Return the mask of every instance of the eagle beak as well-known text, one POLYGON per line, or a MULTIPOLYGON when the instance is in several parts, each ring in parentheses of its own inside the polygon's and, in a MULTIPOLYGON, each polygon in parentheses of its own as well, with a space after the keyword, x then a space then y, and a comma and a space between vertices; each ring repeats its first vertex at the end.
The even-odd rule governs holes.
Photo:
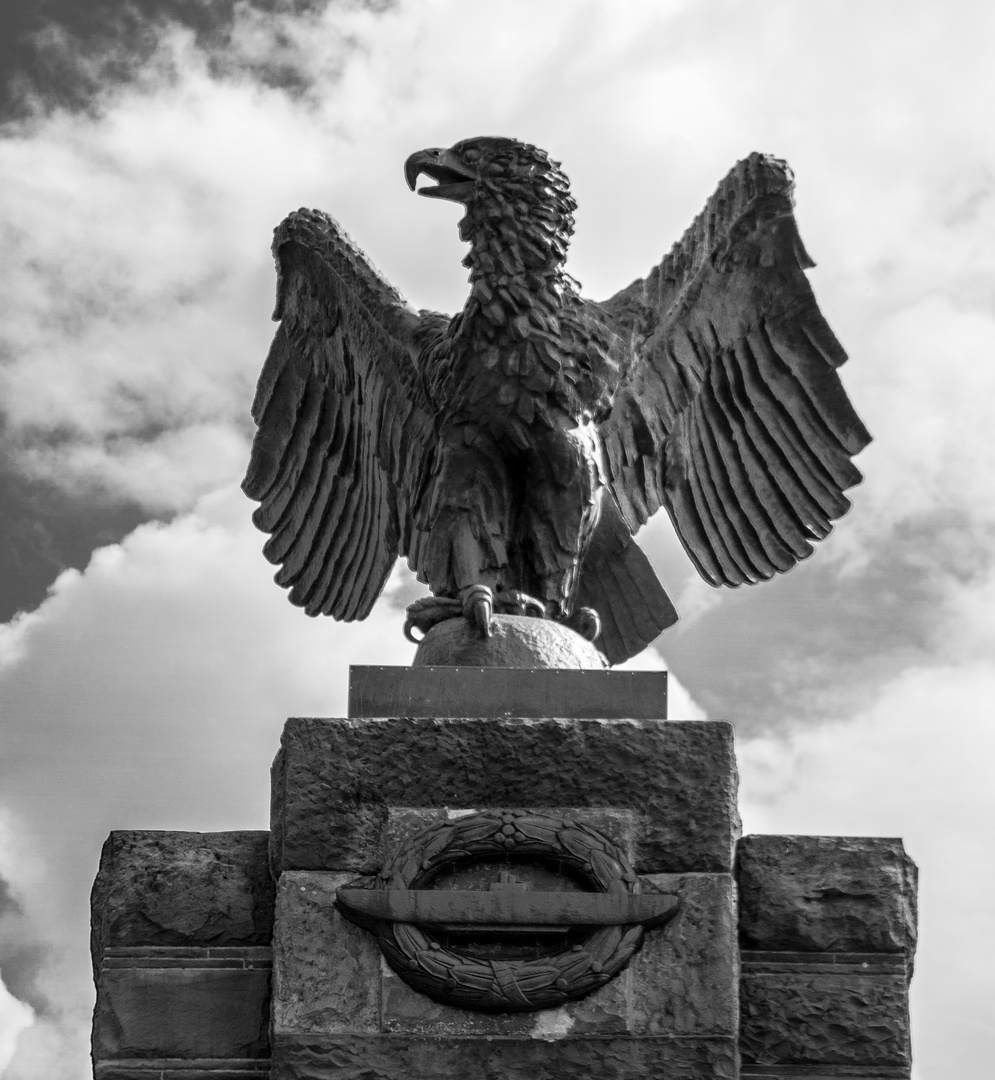
POLYGON ((414 190, 419 176, 425 173, 437 185, 419 188, 418 194, 428 197, 439 198, 463 203, 473 189, 476 178, 476 172, 467 167, 450 149, 433 148, 415 152, 409 156, 404 165, 404 176, 409 189, 414 190))

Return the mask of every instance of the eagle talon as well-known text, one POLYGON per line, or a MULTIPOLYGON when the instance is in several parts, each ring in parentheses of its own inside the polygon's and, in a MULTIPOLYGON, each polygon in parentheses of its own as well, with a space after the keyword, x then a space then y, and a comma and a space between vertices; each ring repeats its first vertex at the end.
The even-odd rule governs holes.
POLYGON ((420 644, 431 628, 440 622, 460 616, 463 612, 461 602, 452 598, 430 596, 421 598, 407 607, 404 628, 404 636, 414 644, 420 644), (414 630, 418 630, 422 636, 418 637, 414 636, 414 630))
POLYGON ((593 642, 601 635, 601 623, 600 618, 594 609, 587 607, 580 607, 563 623, 574 630, 587 640, 593 642))
POLYGON ((487 638, 491 636, 491 618, 494 606, 493 593, 489 587, 477 584, 461 590, 461 598, 463 614, 478 633, 481 638, 487 638))

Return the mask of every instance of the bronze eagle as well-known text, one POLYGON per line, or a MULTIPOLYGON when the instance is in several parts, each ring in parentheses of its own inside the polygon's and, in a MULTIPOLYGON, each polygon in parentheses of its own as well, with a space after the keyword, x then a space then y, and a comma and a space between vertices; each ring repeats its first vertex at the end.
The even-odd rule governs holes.
POLYGON ((870 441, 835 371, 847 357, 818 307, 804 272, 811 265, 793 220, 792 173, 781 160, 756 153, 735 165, 678 243, 649 274, 600 304, 583 298, 563 267, 576 206, 560 164, 535 146, 508 138, 482 137, 415 153, 403 165, 410 189, 422 173, 435 182, 418 194, 462 203, 470 290, 464 309, 453 317, 410 308, 331 218, 316 209, 293 212, 276 230, 273 248, 278 270, 277 333, 259 380, 252 413, 258 426, 243 490, 260 504, 252 520, 270 536, 263 549, 294 605, 346 621, 368 616, 398 556, 404 557, 447 616, 462 612, 486 635, 493 610, 535 613, 568 623, 595 640, 611 664, 637 654, 678 616, 633 533, 663 505, 698 572, 716 587, 757 583, 792 568, 850 507, 844 491, 862 478, 850 459, 870 441))

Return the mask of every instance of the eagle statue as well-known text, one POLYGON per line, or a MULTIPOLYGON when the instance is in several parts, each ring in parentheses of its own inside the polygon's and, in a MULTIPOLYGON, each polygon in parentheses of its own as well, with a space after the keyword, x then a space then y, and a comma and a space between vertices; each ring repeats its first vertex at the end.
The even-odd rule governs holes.
POLYGON ((656 267, 603 303, 585 299, 563 268, 576 205, 560 165, 539 148, 510 138, 480 137, 410 155, 403 172, 412 191, 421 174, 433 181, 417 193, 463 204, 459 236, 468 243, 469 297, 455 317, 413 309, 379 274, 334 220, 317 210, 292 213, 275 231, 278 329, 259 381, 252 412, 258 426, 243 490, 260 504, 252 519, 267 534, 264 555, 279 568, 275 579, 306 612, 350 621, 367 617, 400 555, 433 593, 409 608, 407 631, 464 615, 480 635, 489 634, 494 611, 528 614, 564 622, 595 642, 612 665, 637 654, 678 616, 633 534, 662 506, 699 573, 712 585, 740 586, 769 579, 807 557, 850 505, 843 492, 862 478, 851 458, 870 441, 836 374, 847 356, 821 314, 804 271, 811 266, 793 217, 792 174, 784 161, 755 153, 734 166, 683 236, 656 267))

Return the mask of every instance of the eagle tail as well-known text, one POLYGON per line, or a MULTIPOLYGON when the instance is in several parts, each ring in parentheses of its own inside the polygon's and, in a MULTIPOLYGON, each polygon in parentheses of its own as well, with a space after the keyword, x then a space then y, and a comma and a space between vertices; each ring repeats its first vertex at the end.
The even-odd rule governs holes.
POLYGON ((587 606, 597 611, 601 621, 601 633, 596 643, 611 664, 618 664, 639 653, 663 631, 677 621, 678 615, 647 557, 633 538, 614 498, 605 491, 600 519, 583 560, 574 606, 587 606))

